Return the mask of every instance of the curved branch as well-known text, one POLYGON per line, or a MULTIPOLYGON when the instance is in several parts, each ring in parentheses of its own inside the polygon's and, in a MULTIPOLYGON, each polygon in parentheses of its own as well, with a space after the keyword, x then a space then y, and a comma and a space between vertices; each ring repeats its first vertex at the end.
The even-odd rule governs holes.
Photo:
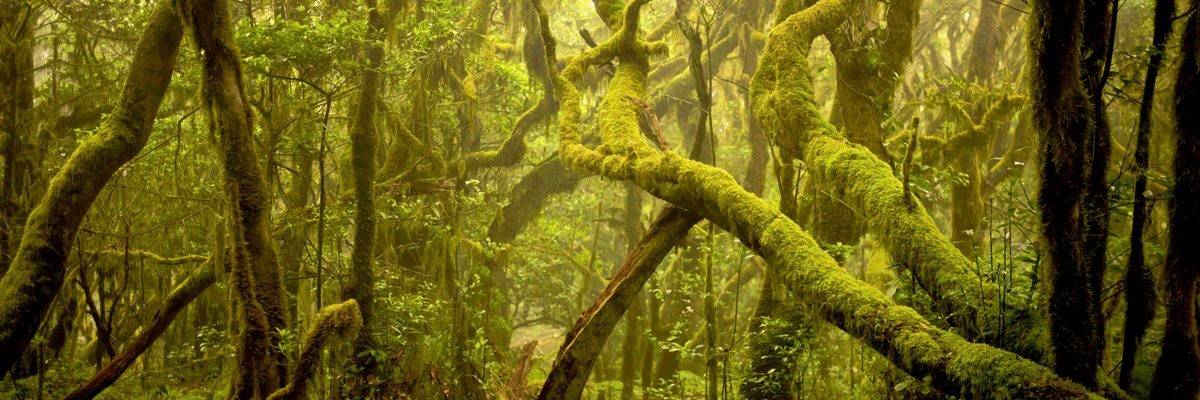
POLYGON ((64 263, 71 250, 71 244, 80 224, 96 197, 117 169, 134 158, 147 142, 161 102, 171 78, 183 32, 182 26, 169 1, 159 2, 135 52, 121 96, 114 111, 106 117, 96 133, 82 142, 50 182, 45 195, 28 217, 20 245, 7 272, 0 281, 0 320, 5 321, 0 330, 0 375, 6 374, 28 346, 54 298, 62 288, 65 272, 64 263))
POLYGON ((267 400, 293 400, 306 399, 308 381, 313 377, 320 360, 322 350, 332 345, 334 340, 349 340, 358 334, 363 322, 359 307, 355 300, 352 299, 325 307, 318 314, 312 326, 306 334, 290 382, 270 395, 267 400))
POLYGON ((62 399, 66 400, 90 400, 117 381, 125 371, 129 367, 161 336, 181 311, 216 281, 217 276, 213 265, 206 257, 204 262, 170 293, 156 312, 150 323, 138 333, 132 341, 87 381, 62 399))

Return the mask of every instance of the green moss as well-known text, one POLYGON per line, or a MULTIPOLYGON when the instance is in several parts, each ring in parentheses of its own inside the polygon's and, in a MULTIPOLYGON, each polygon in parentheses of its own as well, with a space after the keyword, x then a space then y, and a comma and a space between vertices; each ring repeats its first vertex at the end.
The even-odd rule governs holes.
MULTIPOLYGON (((640 136, 632 106, 625 96, 645 95, 645 54, 632 45, 616 46, 627 32, 618 35, 572 61, 555 82, 564 105, 559 122, 563 158, 567 165, 581 172, 621 180, 629 180, 658 197, 699 214, 733 234, 776 269, 781 282, 796 299, 815 310, 818 315, 871 346, 914 377, 930 376, 936 388, 948 393, 982 393, 999 398, 1018 398, 1031 391, 1061 398, 1086 398, 1091 395, 1084 388, 1055 376, 1051 371, 1013 354, 983 345, 971 345, 959 336, 937 328, 911 309, 897 304, 880 291, 846 273, 804 230, 762 199, 744 190, 727 171, 669 153, 659 153, 640 136), (615 45, 620 65, 601 105, 600 125, 602 144, 595 151, 579 142, 580 105, 578 89, 574 86, 586 65, 597 63, 597 54, 615 45), (995 379, 996 371, 1021 371, 1012 379, 995 379)), ((768 97, 756 100, 756 112, 771 114, 764 125, 771 124, 777 140, 782 139, 783 118, 810 128, 820 136, 790 141, 800 151, 811 141, 816 145, 809 151, 833 156, 823 164, 866 163, 850 170, 878 174, 878 160, 860 148, 844 144, 822 120, 802 113, 815 111, 810 92, 803 90, 812 83, 782 72, 807 75, 806 67, 795 70, 780 68, 800 64, 805 57, 785 57, 805 52, 819 28, 833 26, 845 8, 844 1, 826 0, 788 19, 776 29, 794 35, 772 33, 768 48, 776 51, 766 79, 756 78, 757 93, 768 97)), ((862 187, 862 194, 899 196, 899 184, 862 187)))
POLYGON ((318 313, 312 326, 306 334, 303 340, 300 353, 290 383, 269 395, 268 400, 288 400, 305 399, 308 381, 313 377, 320 360, 322 350, 332 345, 335 340, 348 340, 358 333, 362 326, 363 322, 358 303, 354 300, 348 300, 341 303, 331 305, 324 308, 318 313))
POLYGON ((177 56, 183 29, 171 3, 164 1, 158 3, 134 55, 120 98, 111 114, 103 120, 96 134, 83 140, 49 183, 45 195, 28 216, 21 240, 10 267, 0 283, 0 320, 21 322, 7 323, 0 329, 0 347, 7 350, 0 355, 0 376, 4 375, 19 358, 29 343, 63 284, 66 256, 70 254, 76 232, 95 199, 111 177, 120 167, 135 157, 147 142, 162 99, 170 82, 177 56))

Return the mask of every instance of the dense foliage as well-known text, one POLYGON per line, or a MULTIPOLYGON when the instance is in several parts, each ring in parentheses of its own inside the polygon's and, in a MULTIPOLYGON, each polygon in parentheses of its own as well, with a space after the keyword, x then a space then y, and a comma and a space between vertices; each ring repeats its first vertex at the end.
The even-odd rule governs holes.
POLYGON ((363 0, 0 0, 0 398, 470 399, 652 399, 1197 398, 1200 394, 1200 247, 1200 131, 1195 127, 1200 19, 1197 0, 363 0))

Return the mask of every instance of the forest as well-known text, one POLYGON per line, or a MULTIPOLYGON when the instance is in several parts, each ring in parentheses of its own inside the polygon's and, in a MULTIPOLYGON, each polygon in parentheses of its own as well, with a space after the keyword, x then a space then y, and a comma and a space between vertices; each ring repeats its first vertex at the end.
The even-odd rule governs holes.
POLYGON ((1200 66, 1200 0, 0 0, 0 399, 458 400, 843 399, 1200 399, 1200 114, 1200 66))

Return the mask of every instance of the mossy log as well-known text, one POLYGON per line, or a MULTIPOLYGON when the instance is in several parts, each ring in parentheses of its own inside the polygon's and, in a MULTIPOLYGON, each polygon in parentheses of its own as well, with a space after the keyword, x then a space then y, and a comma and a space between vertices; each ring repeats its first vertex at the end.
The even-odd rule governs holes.
POLYGON ((115 108, 104 120, 96 133, 81 142, 50 182, 45 195, 28 217, 20 244, 8 271, 0 282, 0 321, 8 321, 0 327, 0 375, 6 374, 28 346, 54 298, 61 289, 66 271, 64 265, 79 227, 94 200, 118 168, 133 159, 147 142, 161 102, 171 78, 183 32, 182 27, 169 2, 164 0, 157 5, 135 51, 121 95, 115 108))
POLYGON ((206 261, 198 267, 166 297, 150 322, 114 357, 88 380, 62 399, 67 400, 90 400, 117 381, 121 376, 165 331, 181 311, 216 281, 217 277, 213 264, 206 261))
MULTIPOLYGON (((638 14, 645 1, 636 0, 627 7, 611 39, 573 58, 555 82, 562 104, 559 121, 560 151, 566 164, 581 172, 619 180, 628 180, 654 195, 700 215, 733 234, 777 270, 782 284, 800 301, 812 308, 817 315, 867 344, 908 373, 919 378, 928 377, 935 388, 949 394, 995 398, 1091 398, 1089 391, 1018 355, 981 344, 972 343, 951 332, 938 328, 907 307, 898 305, 885 294, 848 274, 803 230, 773 206, 743 189, 727 171, 652 148, 640 135, 635 108, 626 98, 644 98, 646 90, 647 56, 661 50, 662 45, 638 40, 638 14), (599 110, 601 145, 592 150, 581 142, 580 94, 576 86, 586 68, 615 58, 619 63, 599 110)), ((841 20, 847 5, 843 0, 824 0, 776 27, 784 32, 827 27, 841 20)), ((814 35, 783 35, 776 37, 784 42, 768 46, 768 50, 808 48, 814 35)), ((774 127, 780 128, 781 113, 773 107, 760 107, 755 110, 774 127)), ((804 63, 803 59, 777 54, 777 63, 804 63)), ((775 97, 785 101, 777 106, 813 106, 810 97, 807 104, 787 104, 792 98, 775 97)), ((812 127, 812 120, 791 120, 799 127, 812 127)), ((794 72, 808 76, 807 68, 794 72)), ((794 74, 779 77, 788 81, 794 74)), ((773 74, 780 68, 766 68, 773 74)))

